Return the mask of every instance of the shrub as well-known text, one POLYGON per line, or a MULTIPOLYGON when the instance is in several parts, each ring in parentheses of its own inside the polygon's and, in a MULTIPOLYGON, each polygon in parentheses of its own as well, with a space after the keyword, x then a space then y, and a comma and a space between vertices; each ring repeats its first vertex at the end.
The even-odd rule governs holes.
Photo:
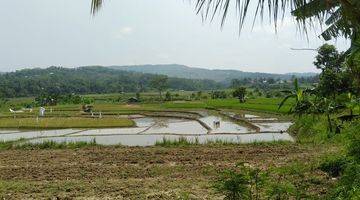
POLYGON ((322 163, 320 164, 319 169, 320 169, 325 172, 327 172, 330 176, 335 177, 337 177, 341 175, 346 167, 346 166, 348 163, 349 162, 347 158, 343 156, 339 157, 340 156, 333 156, 329 157, 326 157, 322 163))
POLYGON ((332 199, 347 199, 351 200, 353 199, 355 200, 360 198, 360 164, 356 163, 350 163, 346 168, 340 180, 331 196, 332 199))
POLYGON ((231 200, 252 199, 259 199, 260 194, 260 190, 264 185, 266 178, 266 174, 261 172, 259 169, 253 169, 244 165, 244 163, 240 163, 235 170, 228 169, 221 172, 219 177, 217 181, 215 182, 214 187, 216 191, 224 195, 226 200, 231 200))

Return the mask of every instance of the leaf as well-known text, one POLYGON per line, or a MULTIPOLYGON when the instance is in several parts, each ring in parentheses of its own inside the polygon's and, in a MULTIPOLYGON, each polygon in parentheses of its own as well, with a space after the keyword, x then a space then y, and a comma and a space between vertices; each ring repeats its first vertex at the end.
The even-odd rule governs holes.
POLYGON ((292 94, 287 96, 280 102, 278 109, 279 111, 281 108, 289 98, 296 97, 294 96, 296 95, 292 94))

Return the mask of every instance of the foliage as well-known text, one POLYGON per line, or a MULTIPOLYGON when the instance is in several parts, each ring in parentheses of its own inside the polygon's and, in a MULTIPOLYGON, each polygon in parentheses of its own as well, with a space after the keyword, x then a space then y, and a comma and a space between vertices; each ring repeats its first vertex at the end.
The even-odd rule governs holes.
MULTIPOLYGON (((148 91, 152 89, 151 80, 155 79, 158 75, 146 74, 117 70, 104 67, 88 67, 72 68, 51 67, 44 69, 25 69, 7 73, 0 74, 0 92, 3 98, 38 96, 51 96, 71 94, 100 94, 111 93, 134 92, 139 92, 139 82, 141 82, 142 86, 141 91, 148 91)), ((197 80, 196 79, 172 78, 168 78, 168 85, 170 89, 179 90, 195 91, 196 90, 208 90, 225 88, 225 86, 214 81, 208 80, 197 80)))
POLYGON ((227 98, 227 95, 225 91, 212 91, 211 94, 211 98, 214 99, 223 99, 227 98))
POLYGON ((165 101, 171 101, 172 99, 172 98, 171 94, 168 90, 165 95, 165 101))
POLYGON ((346 166, 349 162, 349 160, 345 157, 342 155, 338 156, 331 156, 325 157, 319 167, 322 171, 327 172, 330 176, 335 177, 339 177, 343 172, 346 166))
POLYGON ((233 170, 224 170, 220 175, 214 186, 217 191, 226 197, 223 199, 230 200, 253 199, 259 199, 260 195, 260 189, 263 185, 266 179, 266 174, 261 172, 259 169, 254 169, 247 166, 243 163, 237 164, 237 169, 233 170))
POLYGON ((152 87, 156 89, 159 93, 160 100, 162 100, 162 91, 164 91, 168 86, 168 78, 167 76, 159 75, 157 77, 156 75, 153 79, 152 78, 150 83, 152 87))
POLYGON ((301 115, 309 113, 309 111, 312 107, 313 104, 312 103, 309 99, 307 95, 308 90, 304 90, 299 87, 297 78, 294 81, 294 88, 291 92, 290 90, 285 90, 281 92, 288 94, 280 103, 278 109, 282 108, 282 107, 285 103, 287 101, 291 98, 293 98, 295 99, 295 103, 291 108, 289 111, 289 113, 295 114, 301 116, 301 115))
POLYGON ((331 97, 334 99, 339 93, 343 93, 351 91, 351 77, 348 71, 343 64, 345 56, 341 53, 338 52, 334 45, 324 44, 318 50, 318 55, 316 56, 314 64, 317 68, 322 70, 322 73, 320 75, 320 81, 318 85, 317 90, 318 94, 324 97, 331 97))
POLYGON ((156 141, 155 146, 170 147, 177 147, 182 146, 180 147, 187 146, 198 145, 199 143, 199 141, 196 137, 195 141, 191 141, 186 139, 185 137, 181 137, 176 140, 174 140, 168 139, 164 137, 162 140, 163 141, 156 141))
POLYGON ((234 97, 238 98, 241 103, 244 103, 245 102, 246 88, 244 87, 241 87, 237 88, 237 89, 233 91, 233 97, 234 97))

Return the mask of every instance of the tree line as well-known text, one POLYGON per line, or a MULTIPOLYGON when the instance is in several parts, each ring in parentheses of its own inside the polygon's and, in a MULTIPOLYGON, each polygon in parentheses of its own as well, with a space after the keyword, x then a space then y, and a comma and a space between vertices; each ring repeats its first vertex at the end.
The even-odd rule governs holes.
MULTIPOLYGON (((109 93, 134 92, 143 92, 153 90, 152 81, 160 76, 158 75, 124 71, 102 67, 86 67, 74 68, 50 67, 45 69, 41 69, 37 68, 33 69, 25 69, 14 72, 5 73, 0 75, 0 96, 8 98, 15 97, 20 97, 37 96, 43 94, 54 94, 58 95, 76 93, 74 94, 109 93)), ((167 83, 169 89, 176 90, 184 90, 188 91, 205 90, 222 89, 226 86, 211 80, 199 80, 179 78, 174 78, 168 77, 167 83)))

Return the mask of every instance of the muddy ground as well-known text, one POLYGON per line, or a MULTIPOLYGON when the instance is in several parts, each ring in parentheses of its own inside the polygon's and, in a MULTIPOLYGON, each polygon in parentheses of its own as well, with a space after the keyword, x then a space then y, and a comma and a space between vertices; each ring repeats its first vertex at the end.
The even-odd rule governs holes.
MULTIPOLYGON (((233 167, 237 162, 246 161, 251 165, 264 169, 278 168, 295 162, 310 163, 329 150, 329 147, 308 147, 295 144, 287 144, 285 145, 252 145, 176 147, 167 148, 159 147, 91 147, 80 149, 40 150, 0 150, 0 199, 222 199, 221 195, 215 193, 212 184, 220 170, 233 167)), ((329 178, 323 173, 315 169, 307 173, 312 178, 316 177, 318 181, 308 187, 309 192, 319 196, 327 192, 325 188, 329 183, 329 178)), ((305 176, 302 181, 307 181, 305 176)))

